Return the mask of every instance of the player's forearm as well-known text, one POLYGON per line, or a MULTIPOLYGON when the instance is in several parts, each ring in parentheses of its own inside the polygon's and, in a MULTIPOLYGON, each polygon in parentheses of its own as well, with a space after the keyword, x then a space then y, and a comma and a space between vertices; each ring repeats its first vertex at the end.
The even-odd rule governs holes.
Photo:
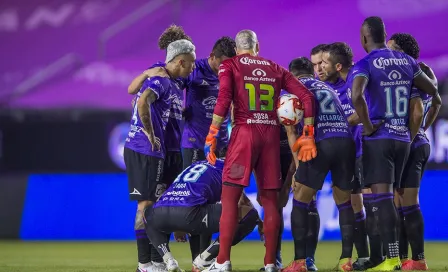
POLYGON ((297 168, 298 166, 298 153, 293 151, 293 147, 298 137, 297 130, 296 132, 295 126, 285 126, 286 134, 287 132, 288 143, 290 147, 291 151, 293 155, 294 161, 297 168))
POLYGON ((149 77, 144 73, 141 74, 132 80, 132 81, 128 87, 128 94, 135 94, 139 91, 142 86, 143 82, 149 77))
POLYGON ((224 117, 214 114, 213 115, 212 124, 210 125, 214 126, 214 127, 219 129, 224 121, 224 117))
POLYGON ((152 122, 151 118, 150 103, 145 103, 138 103, 138 110, 139 116, 144 128, 149 135, 154 135, 154 131, 152 122))
POLYGON ((367 128, 367 127, 371 127, 373 126, 369 116, 367 104, 363 96, 362 95, 362 91, 360 90, 358 91, 353 93, 352 99, 355 110, 359 117, 360 122, 367 128))
POLYGON ((410 104, 410 115, 409 126, 411 137, 411 141, 414 141, 413 140, 418 133, 419 130, 421 126, 423 119, 423 113, 424 109, 423 108, 423 104, 421 98, 417 97, 419 98, 415 98, 411 99, 410 104))
POLYGON ((433 124, 437 117, 442 104, 442 102, 441 98, 439 94, 435 95, 437 96, 433 96, 430 109, 429 109, 426 117, 424 129, 425 131, 433 124))
POLYGON ((355 111, 354 113, 350 115, 347 119, 348 122, 350 126, 354 126, 359 124, 360 123, 360 119, 357 113, 355 111))

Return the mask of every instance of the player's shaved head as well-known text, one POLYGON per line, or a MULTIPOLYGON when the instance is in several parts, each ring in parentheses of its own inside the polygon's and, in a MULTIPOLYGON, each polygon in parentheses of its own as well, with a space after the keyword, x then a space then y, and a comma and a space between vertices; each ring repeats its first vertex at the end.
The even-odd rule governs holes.
POLYGON ((235 39, 237 51, 246 51, 255 50, 257 46, 258 42, 257 36, 255 32, 251 30, 243 30, 239 32, 238 32, 235 39))
POLYGON ((371 38, 374 43, 384 43, 386 38, 386 34, 385 27, 383 20, 380 17, 374 16, 365 19, 363 23, 363 26, 368 33, 369 33, 371 38))
POLYGON ((420 50, 419 46, 416 40, 411 34, 405 33, 396 33, 391 36, 391 37, 388 43, 388 45, 391 49, 404 52, 415 59, 418 59, 420 50))

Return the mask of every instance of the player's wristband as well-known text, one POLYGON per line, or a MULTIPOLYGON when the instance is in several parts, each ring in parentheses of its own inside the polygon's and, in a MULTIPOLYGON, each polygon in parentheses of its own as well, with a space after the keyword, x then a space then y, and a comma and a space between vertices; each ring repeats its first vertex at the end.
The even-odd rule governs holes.
POLYGON ((314 137, 314 126, 312 125, 308 125, 304 127, 303 130, 303 136, 307 136, 314 137))

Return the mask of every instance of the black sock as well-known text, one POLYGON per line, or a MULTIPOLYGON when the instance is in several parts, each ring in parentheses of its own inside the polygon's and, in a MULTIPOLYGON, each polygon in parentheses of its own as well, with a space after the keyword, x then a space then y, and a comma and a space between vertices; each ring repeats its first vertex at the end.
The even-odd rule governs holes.
POLYGON ((211 243, 212 241, 212 235, 208 234, 201 234, 200 237, 200 244, 199 251, 200 253, 207 249, 211 243))
POLYGON ((365 194, 363 197, 363 202, 366 212, 366 231, 368 235, 369 239, 370 253, 370 259, 374 264, 378 264, 382 261, 383 257, 382 248, 382 244, 377 225, 377 221, 375 218, 378 210, 374 210, 373 207, 372 202, 375 196, 376 195, 370 194, 365 194))
POLYGON ((163 262, 163 258, 162 257, 154 246, 151 243, 151 260, 152 262, 161 263, 163 262))
POLYGON ((283 213, 283 209, 280 209, 279 214, 280 212, 280 228, 278 238, 276 254, 277 255, 276 258, 278 261, 282 262, 281 251, 281 246, 282 236, 284 229, 284 222, 283 213))
POLYGON ((201 243, 200 239, 200 235, 191 235, 189 238, 190 252, 191 250, 192 260, 193 260, 201 253, 200 249, 201 243))
POLYGON ((342 251, 340 259, 348 258, 352 257, 353 246, 354 240, 354 232, 353 234, 354 226, 354 215, 350 200, 346 202, 337 206, 339 213, 339 222, 342 239, 342 251))
POLYGON ((412 260, 418 261, 425 259, 424 252, 424 223, 422 215, 419 204, 410 206, 406 207, 403 207, 403 213, 405 217, 406 221, 405 227, 409 242, 411 246, 412 256, 412 260))
POLYGON ((308 204, 293 199, 293 206, 291 214, 291 225, 292 233, 294 241, 294 260, 305 259, 306 257, 306 237, 308 226, 308 204))
POLYGON ((367 239, 366 224, 366 216, 364 212, 364 210, 359 211, 361 212, 355 213, 354 234, 354 241, 355 247, 357 251, 358 258, 364 258, 369 257, 368 243, 367 239))
POLYGON ((151 261, 151 246, 150 241, 147 236, 146 231, 143 229, 138 229, 140 230, 135 230, 137 246, 138 256, 138 262, 143 264, 148 263, 151 261))
POLYGON ((169 242, 169 241, 171 234, 168 234, 161 232, 154 227, 151 223, 152 222, 148 222, 146 225, 146 231, 147 235, 150 239, 153 248, 159 253, 158 257, 155 253, 150 250, 150 258, 154 258, 153 262, 163 262, 164 261, 163 257, 167 254, 170 253, 169 242), (162 260, 160 261, 160 260, 159 256, 161 256, 162 260))
POLYGON ((383 193, 379 194, 375 194, 375 198, 372 204, 373 208, 378 210, 378 224, 381 237, 382 244, 386 251, 387 258, 394 258, 399 256, 399 252, 397 232, 397 224, 398 220, 396 210, 393 199, 393 193, 383 193))
POLYGON ((398 230, 399 244, 399 255, 401 260, 408 259, 408 253, 409 245, 405 227, 405 221, 403 212, 403 208, 399 207, 401 208, 396 209, 399 217, 399 226, 398 230))
MULTIPOLYGON (((243 219, 241 219, 238 225, 232 242, 232 246, 236 245, 244 239, 248 235, 252 232, 257 225, 259 218, 258 212, 254 209, 251 209, 246 215, 243 219)), ((219 236, 215 241, 208 246, 205 250, 201 252, 201 257, 208 261, 212 259, 217 257, 219 252, 219 236)))
POLYGON ((308 206, 308 230, 306 238, 306 257, 314 260, 314 258, 318 242, 320 225, 320 217, 317 208, 317 202, 313 199, 308 206))

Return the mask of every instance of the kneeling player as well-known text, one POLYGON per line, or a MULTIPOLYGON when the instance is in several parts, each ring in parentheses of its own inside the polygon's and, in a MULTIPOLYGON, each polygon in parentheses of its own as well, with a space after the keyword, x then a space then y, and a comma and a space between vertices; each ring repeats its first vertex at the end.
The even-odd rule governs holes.
MULTIPOLYGON (((213 234, 219 232, 219 225, 221 214, 221 204, 217 203, 221 200, 222 180, 222 174, 224 163, 222 160, 217 160, 214 166, 204 161, 198 162, 185 169, 177 178, 161 197, 154 207, 145 211, 145 217, 147 222, 146 231, 149 238, 160 254, 167 266, 168 271, 183 271, 178 267, 178 263, 171 254, 168 244, 170 233, 178 231, 188 233, 193 235, 206 234, 213 234)), ((257 212, 253 207, 247 197, 242 197, 239 204, 239 209, 240 221, 234 237, 233 246, 239 242, 252 231, 260 220, 257 212)), ((219 242, 215 241, 205 252, 196 257, 193 263, 197 268, 202 269, 212 264, 214 258, 218 255, 219 247, 219 242)))
MULTIPOLYGON (((293 60, 290 64, 289 69, 314 95, 319 106, 316 107, 315 136, 318 156, 308 162, 300 162, 295 175, 293 207, 291 217, 291 224, 294 241, 295 252, 294 261, 282 271, 286 272, 307 271, 306 262, 306 236, 308 228, 308 207, 317 191, 321 189, 328 172, 331 171, 333 183, 333 196, 339 211, 339 221, 342 238, 342 252, 338 266, 338 271, 352 271, 351 259, 352 253, 354 217, 350 202, 355 160, 355 145, 346 119, 341 104, 335 91, 327 85, 313 77, 313 64, 307 58, 303 57, 293 60)), ((293 151, 299 148, 294 146, 293 151)))

